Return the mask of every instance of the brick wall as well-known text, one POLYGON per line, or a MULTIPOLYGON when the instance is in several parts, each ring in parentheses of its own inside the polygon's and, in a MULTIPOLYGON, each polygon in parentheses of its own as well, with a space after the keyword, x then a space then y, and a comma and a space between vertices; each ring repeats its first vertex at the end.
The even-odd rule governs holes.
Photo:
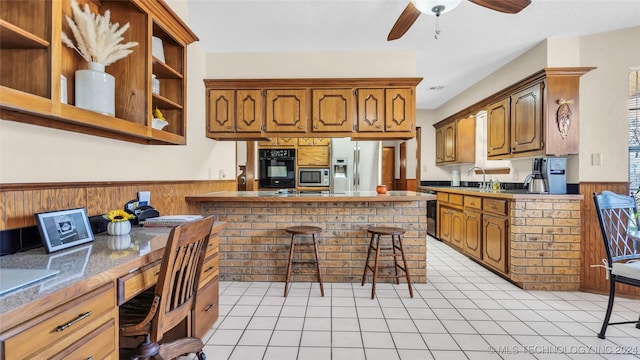
MULTIPOLYGON (((412 281, 418 283, 426 283, 426 201, 409 201, 405 202, 338 202, 316 203, 281 202, 210 202, 202 204, 202 214, 216 215, 218 220, 227 222, 227 228, 220 232, 220 278, 224 280, 247 281, 284 281, 289 251, 290 237, 283 229, 295 225, 312 225, 321 227, 319 252, 321 261, 323 280, 327 282, 361 282, 369 241, 366 230, 368 226, 397 226, 407 230, 403 242, 412 281)), ((293 281, 317 281, 315 273, 312 268, 293 276, 293 281)), ((296 254, 304 258, 313 258, 312 247, 296 247, 296 254)))
POLYGON ((580 284, 581 233, 580 200, 556 199, 514 199, 511 204, 511 214, 510 233, 511 237, 510 258, 510 278, 524 289, 549 290, 579 290, 580 284))

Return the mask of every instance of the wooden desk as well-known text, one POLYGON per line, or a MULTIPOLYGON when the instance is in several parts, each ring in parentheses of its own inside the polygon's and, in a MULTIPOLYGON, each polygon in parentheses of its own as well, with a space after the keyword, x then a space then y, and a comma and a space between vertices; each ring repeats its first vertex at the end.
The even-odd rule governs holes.
MULTIPOLYGON (((60 273, 54 277, 36 283, 26 288, 0 297, 0 359, 47 358, 65 358, 72 354, 78 358, 118 358, 118 305, 130 297, 155 284, 157 273, 155 266, 159 264, 170 228, 134 228, 129 236, 117 237, 99 234, 94 242, 47 255, 43 247, 22 253, 0 257, 0 268, 38 268, 61 269, 60 273)), ((218 303, 218 232, 227 225, 223 222, 215 222, 213 231, 215 235, 210 242, 200 283, 197 310, 196 335, 203 336, 217 319, 218 303)))

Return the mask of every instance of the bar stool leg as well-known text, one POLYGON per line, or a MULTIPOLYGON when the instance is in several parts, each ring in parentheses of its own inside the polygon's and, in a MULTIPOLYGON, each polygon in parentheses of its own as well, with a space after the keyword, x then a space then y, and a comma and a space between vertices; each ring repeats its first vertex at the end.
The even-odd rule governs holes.
POLYGON ((288 286, 290 281, 292 266, 294 252, 295 242, 294 237, 295 239, 295 234, 292 234, 291 239, 290 251, 288 264, 284 290, 284 297, 287 297, 288 293, 288 286))
POLYGON ((413 298, 413 293, 410 276, 405 255, 403 248, 402 239, 402 235, 398 235, 398 241, 403 262, 404 266, 404 269, 407 280, 408 287, 409 289, 410 297, 413 298))
POLYGON ((400 284, 399 278, 398 267, 399 265, 397 259, 398 253, 397 255, 396 248, 397 250, 396 244, 396 240, 394 235, 391 235, 391 240, 392 244, 391 244, 393 252, 394 270, 395 274, 396 284, 400 284))
POLYGON ((380 251, 380 235, 376 236, 375 258, 375 259, 373 271, 372 290, 371 299, 375 299, 375 293, 377 277, 378 269, 378 263, 380 251))
POLYGON ((366 260, 362 278, 361 286, 364 286, 366 277, 366 274, 368 269, 371 252, 373 247, 374 237, 376 235, 372 234, 371 235, 370 244, 369 244, 367 257, 366 260))
POLYGON ((321 273, 321 269, 318 250, 317 237, 318 235, 314 233, 313 235, 312 233, 313 242, 315 254, 316 263, 318 279, 321 293, 321 296, 324 297, 324 291, 322 278, 321 273))

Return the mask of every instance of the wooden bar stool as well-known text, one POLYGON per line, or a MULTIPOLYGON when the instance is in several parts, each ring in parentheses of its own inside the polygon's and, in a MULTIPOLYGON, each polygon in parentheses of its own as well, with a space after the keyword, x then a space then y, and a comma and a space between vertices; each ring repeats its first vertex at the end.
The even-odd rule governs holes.
POLYGON ((367 274, 367 269, 371 270, 373 274, 371 299, 374 299, 376 286, 377 278, 395 278, 398 285, 400 277, 406 277, 410 295, 413 299, 413 294, 409 271, 403 248, 402 239, 402 235, 406 232, 404 229, 395 227, 370 227, 367 231, 371 236, 369 247, 361 284, 363 287, 367 274), (395 274, 391 275, 378 275, 379 268, 378 264, 380 256, 393 258, 393 266, 386 266, 383 268, 393 268, 395 274), (391 246, 385 246, 381 244, 380 236, 391 236, 391 246), (375 252, 374 266, 369 265, 369 261, 371 257, 372 252, 375 252), (401 256, 403 264, 401 267, 396 257, 401 256), (402 270, 404 274, 399 274, 398 269, 402 270), (386 250, 382 254, 380 250, 386 250), (392 253, 388 252, 392 249, 392 253))
POLYGON ((284 229, 287 233, 291 234, 291 241, 289 258, 285 283, 284 294, 285 298, 288 294, 288 288, 291 276, 292 268, 293 264, 305 264, 316 263, 318 281, 320 286, 321 296, 324 296, 324 291, 321 273, 321 269, 318 250, 318 234, 322 232, 322 228, 314 226, 294 226, 284 229), (294 254, 294 250, 296 246, 296 235, 311 235, 312 243, 302 243, 298 240, 298 246, 302 245, 313 246, 315 255, 315 261, 311 260, 307 260, 293 261, 294 254))

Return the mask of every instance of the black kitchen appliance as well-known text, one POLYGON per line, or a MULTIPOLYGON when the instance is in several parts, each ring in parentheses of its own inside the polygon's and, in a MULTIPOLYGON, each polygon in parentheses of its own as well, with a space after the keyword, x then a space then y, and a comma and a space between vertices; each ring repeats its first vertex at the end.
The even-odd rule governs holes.
POLYGON ((524 185, 530 193, 546 193, 548 188, 545 179, 543 175, 543 170, 544 162, 545 158, 534 158, 532 164, 532 173, 525 178, 524 185))
POLYGON ((259 188, 277 188, 281 189, 290 188, 295 188, 295 182, 296 178, 295 171, 295 149, 259 149, 259 188))

